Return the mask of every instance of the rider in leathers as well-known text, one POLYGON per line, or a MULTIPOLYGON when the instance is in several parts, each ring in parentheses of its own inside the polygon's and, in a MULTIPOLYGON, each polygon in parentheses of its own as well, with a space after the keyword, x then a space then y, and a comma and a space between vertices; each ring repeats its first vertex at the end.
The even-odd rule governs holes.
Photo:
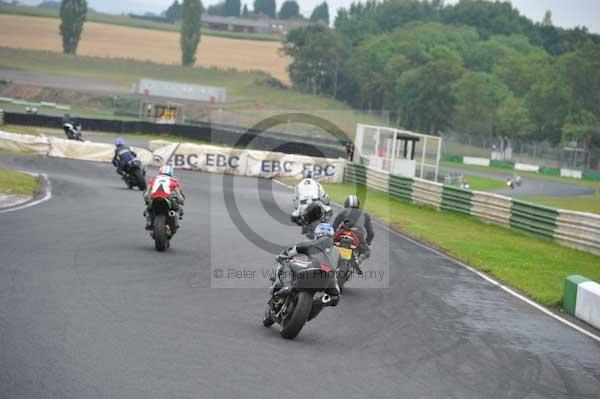
POLYGON ((115 141, 115 148, 114 155, 112 161, 113 165, 117 167, 116 171, 119 175, 124 176, 125 172, 124 170, 130 162, 136 159, 137 155, 130 147, 126 145, 124 140, 118 137, 115 141))
MULTIPOLYGON (((333 245, 333 237, 334 231, 331 225, 322 223, 315 228, 315 240, 300 242, 295 246, 283 252, 277 258, 278 264, 273 287, 272 286, 273 297, 280 297, 288 295, 291 291, 291 287, 292 277, 286 262, 290 260, 295 256, 299 254, 305 254, 315 265, 315 267, 320 267, 320 264, 325 264, 336 270, 339 260, 339 249, 333 245)), ((332 297, 331 306, 336 306, 339 300, 340 293, 338 284, 335 281, 335 285, 325 292, 332 297)))
POLYGON ((305 219, 305 211, 310 204, 317 203, 321 206, 324 214, 328 217, 331 215, 331 208, 329 205, 330 201, 327 194, 319 183, 312 179, 312 171, 306 170, 304 173, 304 179, 301 180, 295 188, 293 200, 295 208, 291 216, 291 221, 301 226, 307 223, 305 219))
MULTIPOLYGON (((344 204, 345 209, 335 216, 333 225, 337 232, 339 232, 342 225, 351 230, 357 235, 360 242, 359 251, 359 257, 358 262, 360 263, 369 257, 371 252, 369 248, 374 237, 374 233, 370 215, 360 209, 360 201, 356 195, 350 195, 346 200, 344 204)), ((363 273, 357 265, 359 275, 363 273)))

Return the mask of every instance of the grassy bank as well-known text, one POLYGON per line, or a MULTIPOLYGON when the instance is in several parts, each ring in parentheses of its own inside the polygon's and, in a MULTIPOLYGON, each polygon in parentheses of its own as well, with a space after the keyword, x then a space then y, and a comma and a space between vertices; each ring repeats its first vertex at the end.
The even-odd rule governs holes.
MULTIPOLYGON (((471 190, 487 191, 494 190, 502 189, 506 187, 505 182, 501 180, 491 178, 472 175, 465 175, 465 180, 469 185, 471 190)), ((456 184, 453 186, 458 186, 461 184, 456 184)))
POLYGON ((598 192, 594 195, 570 197, 562 197, 558 198, 546 197, 530 197, 522 198, 528 201, 552 207, 576 211, 600 214, 600 193, 598 192))
MULTIPOLYGON (((458 259, 522 291, 535 300, 548 306, 559 306, 562 299, 564 277, 573 274, 580 274, 596 281, 600 281, 600 257, 561 246, 555 243, 532 237, 499 226, 483 223, 477 219, 449 212, 442 212, 429 208, 390 199, 386 194, 368 189, 364 206, 367 211, 375 217, 397 229, 429 243, 458 259)), ((325 184, 324 187, 334 201, 343 202, 347 195, 356 191, 353 184, 325 184)))
MULTIPOLYGON (((116 15, 94 12, 88 12, 86 21, 123 26, 163 31, 180 31, 180 25, 141 19, 122 15, 116 15)), ((59 11, 21 5, 0 4, 0 14, 18 15, 49 18, 59 18, 59 11)), ((203 28, 202 35, 230 38, 244 40, 277 41, 281 41, 282 37, 270 34, 251 34, 240 32, 217 31, 203 28)))
MULTIPOLYGON (((130 86, 141 78, 146 78, 227 87, 228 103, 214 107, 207 106, 209 117, 215 122, 250 126, 267 117, 280 112, 299 111, 319 115, 353 135, 355 123, 382 124, 381 119, 354 111, 343 103, 331 98, 301 93, 293 90, 272 87, 265 83, 268 76, 260 72, 243 72, 230 69, 224 69, 196 67, 192 68, 126 59, 113 59, 83 56, 70 56, 52 52, 6 48, 0 47, 0 68, 9 68, 44 73, 51 75, 62 75, 105 80, 125 86, 130 86)), ((314 133, 319 130, 306 125, 291 124, 289 131, 314 133)), ((287 126, 278 126, 274 130, 285 130, 287 126)))
POLYGON ((0 167, 0 194, 21 195, 33 195, 38 191, 39 182, 37 178, 28 174, 14 171, 0 167))

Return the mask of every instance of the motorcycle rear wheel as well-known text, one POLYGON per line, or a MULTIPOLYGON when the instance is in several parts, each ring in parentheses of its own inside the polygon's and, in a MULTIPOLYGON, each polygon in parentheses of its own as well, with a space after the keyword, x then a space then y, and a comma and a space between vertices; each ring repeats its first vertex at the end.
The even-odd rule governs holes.
POLYGON ((155 246, 156 250, 160 252, 164 252, 168 248, 169 242, 166 231, 166 215, 157 215, 154 220, 153 225, 153 237, 155 242, 155 246))
POLYGON ((146 182, 144 175, 142 171, 142 170, 137 169, 135 173, 135 177, 136 179, 137 185, 141 191, 145 191, 147 187, 146 182))
POLYGON ((299 333, 307 320, 310 313, 311 312, 313 296, 309 292, 301 291, 294 297, 294 307, 292 311, 292 314, 282 320, 282 327, 279 334, 284 338, 289 339, 295 338, 299 333))

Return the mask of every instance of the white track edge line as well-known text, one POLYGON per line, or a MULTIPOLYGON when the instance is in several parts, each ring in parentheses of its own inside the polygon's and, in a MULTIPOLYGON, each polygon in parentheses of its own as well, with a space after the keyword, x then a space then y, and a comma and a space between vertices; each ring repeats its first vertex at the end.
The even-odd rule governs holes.
POLYGON ((2 210, 0 210, 0 214, 8 213, 28 208, 50 200, 52 197, 51 183, 47 175, 43 173, 39 174, 30 173, 28 172, 24 172, 29 174, 34 175, 41 177, 45 180, 46 186, 45 193, 43 197, 34 201, 21 205, 2 210))
MULTIPOLYGON (((533 307, 543 313, 587 336, 600 343, 600 337, 560 316, 557 315, 543 306, 530 299, 501 283, 493 278, 454 258, 442 252, 408 236, 392 229, 387 225, 374 219, 374 224, 403 239, 412 243, 454 263, 474 273, 486 281, 533 307)), ((289 189, 294 189, 291 186, 277 180, 273 179, 277 183, 289 189)), ((331 202, 340 207, 343 205, 331 202)))

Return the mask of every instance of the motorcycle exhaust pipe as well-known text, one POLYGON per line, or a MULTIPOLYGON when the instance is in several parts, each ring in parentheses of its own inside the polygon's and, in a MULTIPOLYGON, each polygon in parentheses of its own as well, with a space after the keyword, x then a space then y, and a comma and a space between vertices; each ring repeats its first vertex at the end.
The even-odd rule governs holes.
POLYGON ((323 295, 321 300, 323 304, 326 304, 330 302, 331 300, 331 299, 330 295, 326 294, 323 295))
POLYGON ((173 218, 175 218, 177 216, 177 212, 173 210, 170 210, 169 212, 169 216, 173 218))

